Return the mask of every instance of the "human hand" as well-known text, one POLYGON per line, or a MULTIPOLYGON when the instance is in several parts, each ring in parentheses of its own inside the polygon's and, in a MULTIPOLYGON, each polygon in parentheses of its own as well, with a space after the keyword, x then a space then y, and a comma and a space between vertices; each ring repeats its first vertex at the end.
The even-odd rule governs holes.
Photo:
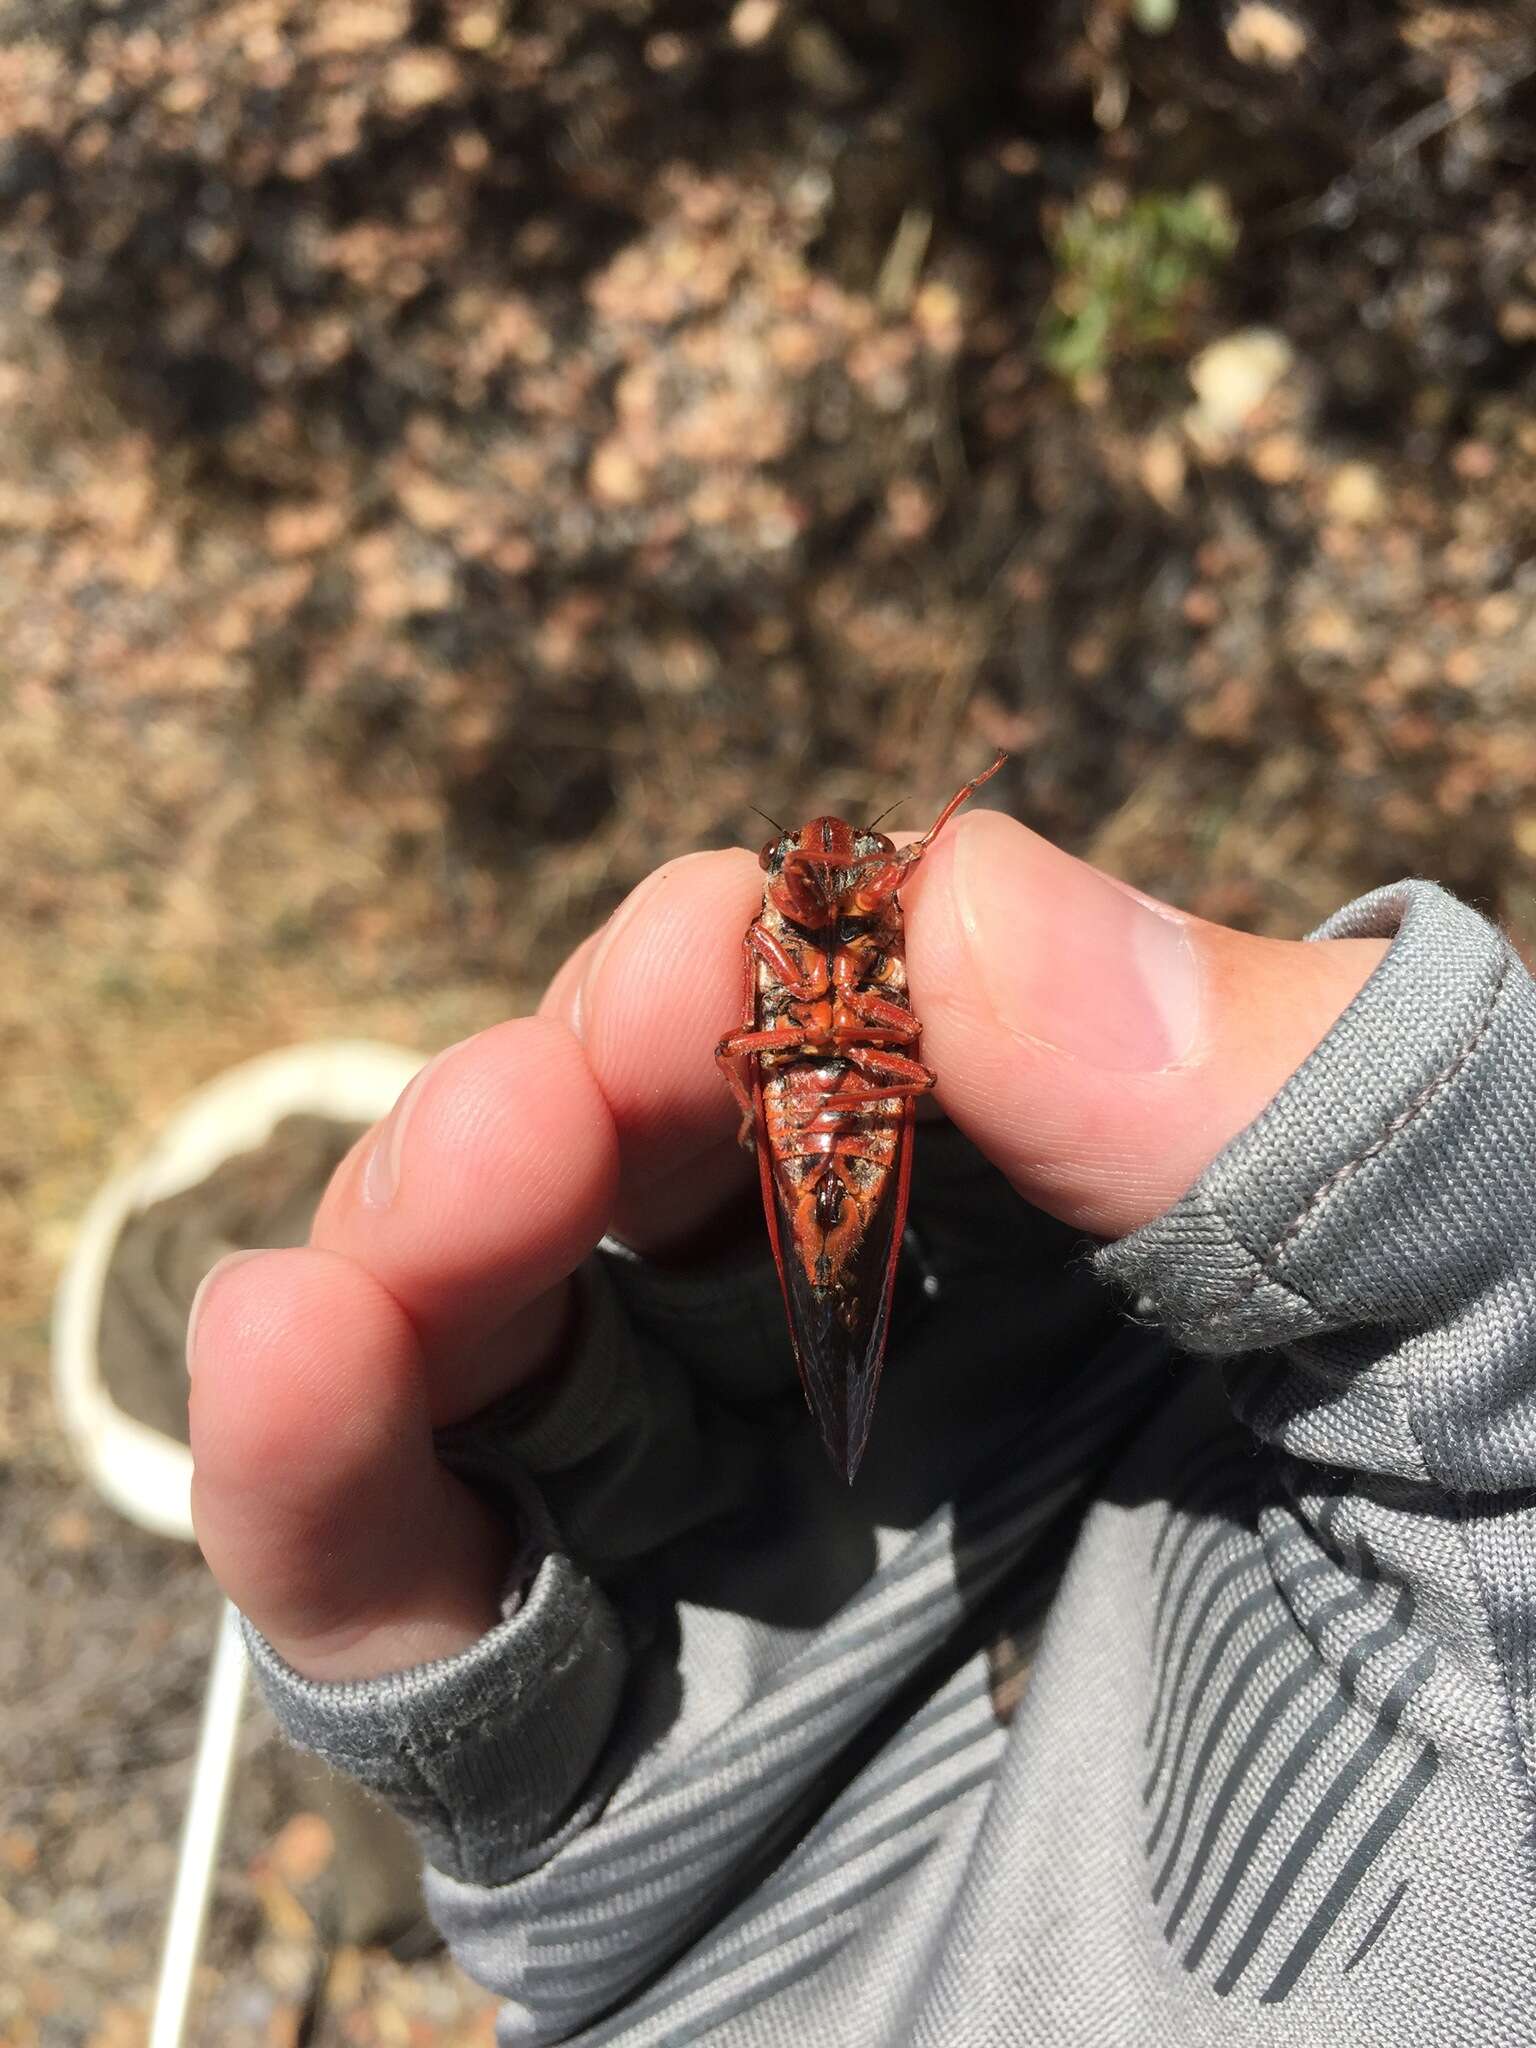
MULTIPOLYGON (((741 1004, 739 936, 761 900, 761 870, 740 850, 686 857, 654 873, 559 972, 536 1017, 503 1024, 438 1055, 337 1171, 306 1249, 238 1255, 208 1276, 189 1331, 195 1522, 208 1561, 225 1590, 298 1672, 323 1681, 366 1677, 460 1651, 496 1622, 512 1537, 488 1506, 438 1460, 431 1435, 560 1365, 574 1271, 607 1229, 646 1254, 680 1257, 753 1186, 755 1171, 734 1142, 736 1112, 709 1055, 741 1004)), ((912 999, 942 1108, 1032 1202, 1096 1236, 1122 1236, 1172 1203, 1305 1058, 1366 980, 1386 943, 1353 939, 1306 944, 1252 938, 1156 906, 996 813, 976 813, 948 827, 904 892, 912 999)))

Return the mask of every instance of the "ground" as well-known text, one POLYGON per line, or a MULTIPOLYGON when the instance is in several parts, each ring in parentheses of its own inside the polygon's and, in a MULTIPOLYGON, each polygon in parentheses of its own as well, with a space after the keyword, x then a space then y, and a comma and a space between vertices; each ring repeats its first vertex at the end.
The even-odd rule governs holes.
MULTIPOLYGON (((0 0, 0 916, 7 1117, 0 1135, 0 1274, 14 1333, 0 1408, 0 1599, 21 1649, 0 1671, 0 2032, 19 2045, 139 2042, 213 1604, 197 1560, 125 1529, 81 1489, 52 1416, 45 1365, 49 1294, 75 1218, 100 1178, 189 1086, 254 1050, 339 1031, 430 1050, 529 1003, 565 948, 660 858, 830 808, 917 818, 1004 744, 1016 755, 1002 798, 1038 829, 1207 916, 1297 934, 1358 889, 1410 872, 1439 875, 1536 942, 1536 230, 1528 204, 1536 19, 1528 7, 1134 0, 935 10, 897 0, 349 0, 0 0)), ((208 2039, 294 2041, 312 1945, 294 1861, 319 1856, 313 1829, 282 1835, 284 1764, 255 1723, 210 1955, 208 2039)), ((408 1968, 344 1955, 317 2040, 482 2041, 484 2004, 440 1962, 408 1968)))

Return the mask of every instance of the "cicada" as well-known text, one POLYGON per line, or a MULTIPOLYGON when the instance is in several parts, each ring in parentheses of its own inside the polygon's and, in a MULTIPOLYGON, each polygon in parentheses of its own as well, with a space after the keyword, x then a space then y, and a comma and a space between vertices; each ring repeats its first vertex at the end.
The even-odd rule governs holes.
POLYGON ((921 1032, 907 993, 900 892, 930 844, 959 807, 1003 765, 1002 751, 988 769, 957 792, 925 834, 899 850, 883 833, 824 816, 766 843, 759 858, 767 876, 762 909, 746 931, 743 1027, 720 1040, 715 1055, 742 1111, 741 1142, 756 1148, 766 1220, 803 1390, 835 1468, 852 1483, 867 1444, 885 1352, 908 1201, 916 1099, 934 1086, 936 1077, 916 1058, 921 1032))

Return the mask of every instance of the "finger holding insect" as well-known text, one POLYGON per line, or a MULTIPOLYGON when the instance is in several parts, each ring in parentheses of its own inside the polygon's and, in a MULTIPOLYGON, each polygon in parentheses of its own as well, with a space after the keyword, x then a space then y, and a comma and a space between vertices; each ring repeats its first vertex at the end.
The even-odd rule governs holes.
MULTIPOLYGON (((199 1532, 220 1579, 282 1656, 312 1678, 362 1678, 462 1648, 494 1621, 508 1537, 434 1455, 432 1429, 478 1410, 560 1358, 572 1271, 619 1213, 620 1139, 586 1036, 631 1133, 672 1112, 680 1126, 651 1156, 650 1213, 696 1218, 712 1171, 724 1182, 748 1166, 729 1141, 730 1109, 706 1056, 689 1099, 676 1040, 702 1036, 705 1055, 719 1026, 719 990, 698 990, 719 960, 719 890, 729 899, 750 857, 724 855, 694 867, 668 893, 660 940, 643 905, 628 906, 557 975, 545 1007, 559 1013, 503 1024, 437 1056, 342 1164, 319 1211, 310 1250, 257 1255, 215 1270, 202 1294, 191 1343, 199 1532), (623 1058, 625 1029, 635 1030, 650 1061, 623 1058), (656 955, 673 960, 671 978, 653 972, 656 955)), ((721 984, 739 1005, 741 977, 726 970, 721 984)))
POLYGON ((197 1298, 188 1342, 198 1537, 223 1586, 290 1663, 317 1679, 364 1677, 464 1647, 494 1621, 510 1538, 482 1503, 439 1464, 432 1430, 477 1411, 554 1360, 563 1341, 570 1274, 605 1228, 617 1175, 617 1146, 606 1106, 574 1036, 556 1020, 524 1019, 493 1028, 431 1060, 338 1170, 316 1217, 310 1248, 245 1256, 216 1267, 197 1298))
POLYGON ((562 969, 541 1007, 572 1022, 612 1118, 619 1145, 619 1188, 608 1227, 640 1251, 671 1251, 694 1235, 752 1184, 752 1167, 734 1140, 738 1116, 713 1060, 724 1023, 742 1020, 746 979, 740 935, 761 900, 761 870, 751 854, 736 849, 683 857, 659 869, 634 891, 587 950, 580 969, 562 969))
POLYGON ((723 1014, 741 1002, 741 974, 719 942, 746 891, 756 893, 755 865, 745 853, 729 852, 675 860, 648 878, 557 974, 536 1018, 501 1025, 441 1055, 414 1080, 385 1124, 342 1166, 317 1217, 313 1242, 357 1259, 399 1300, 416 1325, 428 1359, 445 1359, 433 1409, 439 1423, 473 1411, 553 1354, 564 1326, 562 1282, 607 1230, 646 1250, 667 1246, 697 1230, 742 1185, 743 1165, 731 1140, 729 1107, 708 1056, 723 1014))
POLYGON ((615 1197, 619 1154, 611 1117, 579 1042, 564 1024, 549 1018, 523 1018, 493 1027, 437 1055, 410 1083, 387 1118, 356 1146, 331 1181, 312 1228, 312 1245, 358 1263, 399 1305, 413 1326, 428 1367, 433 1421, 440 1425, 474 1412, 543 1363, 560 1339, 564 1281, 605 1232, 615 1197))
POLYGON ((553 1017, 565 1022, 579 1040, 581 1033, 581 991, 590 963, 608 928, 606 924, 592 932, 575 947, 552 978, 537 1007, 538 1015, 553 1017))
POLYGON ((197 1296, 188 1341, 194 1520, 200 1545, 221 1586, 288 1662, 315 1679, 364 1678, 461 1649, 494 1622, 511 1541, 482 1502, 443 1468, 432 1451, 429 1371, 410 1321, 384 1288, 353 1261, 311 1248, 243 1254, 216 1267, 197 1296))
POLYGON ((1307 1057, 1362 986, 1386 947, 1382 941, 1290 942, 1230 931, 1144 897, 998 813, 961 818, 928 856, 907 903, 908 958, 915 1009, 924 1026, 923 1057, 937 1073, 940 1104, 1033 1202, 1099 1236, 1118 1236, 1150 1220, 1177 1198, 1307 1057))

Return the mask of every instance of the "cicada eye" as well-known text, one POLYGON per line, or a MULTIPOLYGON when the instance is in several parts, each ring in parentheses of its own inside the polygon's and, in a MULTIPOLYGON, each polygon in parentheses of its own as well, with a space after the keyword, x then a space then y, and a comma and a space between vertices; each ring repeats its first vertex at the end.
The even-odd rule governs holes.
POLYGON ((769 870, 780 843, 777 839, 765 843, 759 854, 759 863, 762 869, 769 870))

